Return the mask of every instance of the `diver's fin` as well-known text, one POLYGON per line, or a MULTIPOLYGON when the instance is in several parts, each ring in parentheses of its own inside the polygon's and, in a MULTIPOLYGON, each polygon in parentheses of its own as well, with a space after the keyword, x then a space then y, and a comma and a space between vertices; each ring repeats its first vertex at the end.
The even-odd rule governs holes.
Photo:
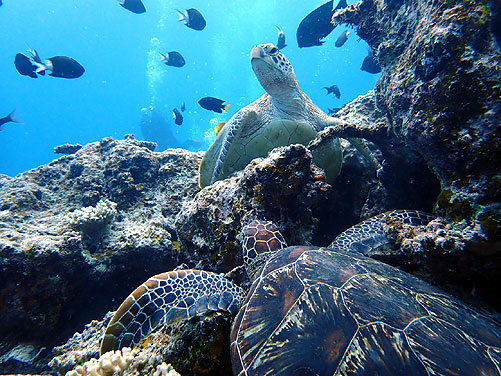
POLYGON ((194 316, 209 311, 225 310, 234 314, 237 313, 246 295, 244 290, 218 274, 194 269, 167 272, 153 276, 133 291, 120 306, 109 323, 101 343, 100 351, 101 355, 111 350, 134 346, 155 329, 163 325, 168 325, 194 316))

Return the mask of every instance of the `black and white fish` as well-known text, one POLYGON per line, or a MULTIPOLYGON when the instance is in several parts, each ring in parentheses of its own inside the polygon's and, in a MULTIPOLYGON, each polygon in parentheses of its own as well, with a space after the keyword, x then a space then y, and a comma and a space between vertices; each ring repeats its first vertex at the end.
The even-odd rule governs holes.
POLYGON ((366 71, 366 72, 375 74, 381 72, 381 68, 377 60, 372 51, 364 58, 361 68, 361 70, 366 71))
POLYGON ((20 53, 17 53, 15 57, 14 63, 17 70, 21 75, 30 76, 28 77, 36 78, 38 77, 36 73, 37 67, 38 66, 34 64, 31 59, 24 55, 20 53))
POLYGON ((35 63, 39 68, 35 71, 40 74, 45 71, 50 71, 49 75, 55 77, 70 79, 78 78, 82 76, 85 71, 84 67, 80 64, 74 59, 70 57, 64 56, 56 56, 47 59, 45 64, 35 63))
POLYGON ((191 8, 184 12, 177 10, 180 15, 178 21, 185 21, 185 25, 188 27, 199 31, 204 29, 206 25, 206 21, 200 12, 197 9, 191 8))
POLYGON ((340 34, 335 43, 336 48, 337 47, 340 47, 344 45, 346 42, 348 38, 348 36, 351 34, 347 29, 340 34))
POLYGON ((140 14, 146 12, 146 9, 144 5, 141 0, 118 0, 121 6, 126 9, 136 14, 140 14))
POLYGON ((179 52, 175 51, 171 51, 166 54, 160 54, 162 57, 160 61, 163 61, 167 66, 181 67, 185 65, 185 60, 181 54, 179 52))
POLYGON ((231 104, 225 104, 225 101, 217 98, 211 97, 205 97, 201 99, 200 99, 198 103, 205 109, 213 111, 218 113, 222 113, 222 109, 223 110, 227 112, 227 110, 230 105, 231 104))
POLYGON ((2 127, 5 124, 9 122, 18 123, 22 123, 22 122, 14 117, 16 110, 15 108, 10 114, 4 117, 0 118, 0 131, 3 130, 2 127))
POLYGON ((176 108, 175 107, 172 111, 174 123, 178 125, 182 125, 184 119, 180 111, 176 108))
POLYGON ((285 35, 283 31, 280 27, 275 25, 278 31, 278 40, 276 46, 278 48, 281 50, 287 46, 285 42, 285 35))
POLYGON ((296 35, 299 48, 321 45, 324 43, 323 39, 333 31, 334 27, 331 21, 333 15, 336 10, 347 7, 346 0, 340 0, 335 9, 333 9, 333 0, 330 0, 307 15, 299 24, 296 35))
POLYGON ((333 94, 339 99, 341 95, 339 87, 337 85, 333 85, 329 87, 325 87, 323 88, 327 90, 327 95, 331 93, 335 93, 333 94))

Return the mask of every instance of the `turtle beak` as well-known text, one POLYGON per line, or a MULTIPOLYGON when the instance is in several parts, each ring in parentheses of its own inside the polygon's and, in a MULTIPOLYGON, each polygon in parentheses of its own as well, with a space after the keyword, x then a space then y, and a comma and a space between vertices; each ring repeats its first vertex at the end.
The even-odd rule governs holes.
POLYGON ((251 60, 256 59, 261 59, 265 58, 266 54, 266 53, 262 45, 257 45, 252 49, 251 54, 251 60))

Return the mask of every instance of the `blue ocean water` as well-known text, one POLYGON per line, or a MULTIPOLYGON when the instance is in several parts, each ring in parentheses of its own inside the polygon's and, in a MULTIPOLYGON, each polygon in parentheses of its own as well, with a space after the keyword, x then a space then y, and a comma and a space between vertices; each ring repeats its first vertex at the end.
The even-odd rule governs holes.
POLYGON ((249 55, 253 45, 277 41, 276 24, 285 31, 287 46, 282 50, 294 67, 300 86, 322 110, 340 106, 373 88, 379 76, 362 71, 360 67, 367 52, 367 44, 353 32, 344 46, 336 48, 334 43, 338 35, 347 28, 338 27, 327 37, 324 46, 297 48, 296 31, 301 19, 325 1, 283 0, 195 0, 191 1, 143 0, 147 12, 139 15, 122 8, 116 0, 5 0, 0 8, 0 118, 17 108, 17 116, 24 124, 6 123, 0 135, 0 173, 12 176, 50 161, 58 157, 53 151, 54 146, 66 143, 86 144, 108 136, 120 138, 131 132, 139 139, 144 139, 140 129, 141 109, 152 106, 163 113, 180 144, 189 139, 200 141, 199 150, 206 150, 215 137, 213 129, 218 122, 228 120, 236 111, 255 100, 264 93, 251 68, 249 55), (43 59, 59 55, 74 57, 87 70, 81 78, 71 80, 45 76, 34 79, 18 74, 13 63, 16 52, 27 54, 27 48, 36 49, 43 59), (202 31, 196 31, 179 22, 176 9, 197 8, 207 20, 207 27, 202 31), (200 107, 197 102, 204 96, 218 97, 231 104, 227 113, 216 114, 200 107), (173 50, 178 51, 185 57, 186 65, 181 68, 167 66, 160 62, 160 54, 173 50), (185 101, 184 124, 178 126, 173 123, 171 112, 174 107, 178 107, 185 101), (322 87, 337 84, 342 94, 339 100, 322 87))

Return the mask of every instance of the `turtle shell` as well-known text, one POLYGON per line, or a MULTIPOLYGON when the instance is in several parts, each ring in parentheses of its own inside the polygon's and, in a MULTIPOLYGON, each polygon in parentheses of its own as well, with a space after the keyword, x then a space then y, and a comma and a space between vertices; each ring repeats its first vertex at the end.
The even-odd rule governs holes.
POLYGON ((501 331, 499 318, 479 311, 438 289, 395 268, 364 256, 337 250, 300 246, 282 249, 266 263, 259 277, 255 280, 247 297, 233 324, 231 338, 233 370, 235 375, 480 375, 498 375, 501 362, 501 331))

